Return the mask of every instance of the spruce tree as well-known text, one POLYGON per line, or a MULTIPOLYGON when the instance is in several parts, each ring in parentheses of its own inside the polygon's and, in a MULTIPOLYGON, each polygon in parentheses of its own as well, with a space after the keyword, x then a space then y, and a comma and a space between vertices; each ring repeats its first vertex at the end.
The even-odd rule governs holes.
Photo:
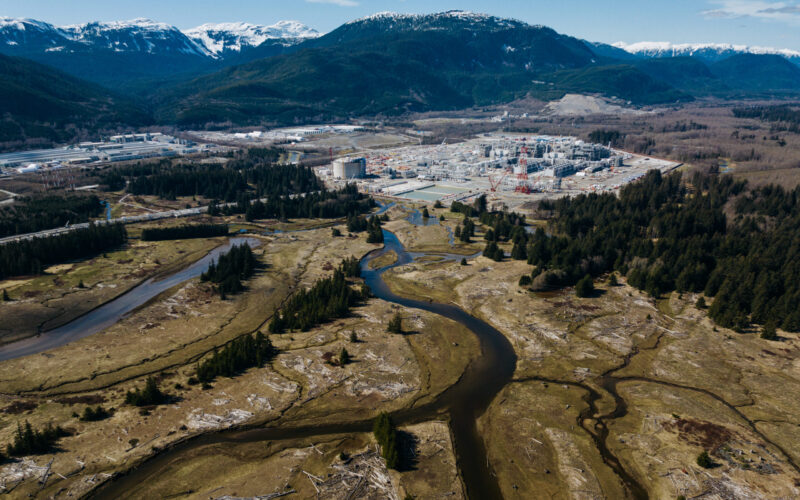
POLYGON ((593 281, 591 276, 587 274, 576 284, 575 290, 578 297, 589 297, 593 294, 594 290, 593 281))
POLYGON ((387 330, 389 333, 402 334, 403 332, 402 321, 402 317, 398 311, 388 323, 387 330))
POLYGON ((778 338, 774 322, 770 319, 763 327, 761 333, 761 338, 768 340, 777 340, 778 338))

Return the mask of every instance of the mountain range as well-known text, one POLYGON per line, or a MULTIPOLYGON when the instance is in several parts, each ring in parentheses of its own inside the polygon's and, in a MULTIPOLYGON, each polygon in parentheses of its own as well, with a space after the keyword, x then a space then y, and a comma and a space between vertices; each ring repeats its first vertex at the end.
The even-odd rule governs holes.
MULTIPOLYGON (((594 43, 559 33, 547 27, 483 14, 454 11, 425 15, 381 13, 347 23, 324 35, 297 22, 284 21, 268 26, 239 23, 208 24, 185 31, 146 19, 57 27, 37 20, 0 18, 0 53, 10 56, 6 68, 29 59, 84 80, 87 89, 107 88, 107 110, 119 105, 126 111, 111 114, 126 117, 133 103, 156 123, 201 126, 211 123, 247 124, 303 122, 380 115, 396 115, 411 111, 456 109, 505 102, 527 96, 546 100, 558 98, 568 92, 595 93, 628 101, 635 105, 675 104, 703 97, 732 98, 797 96, 800 92, 800 52, 719 44, 674 45, 665 43, 613 44, 594 43)), ((60 95, 52 88, 53 100, 60 95)))
POLYGON ((282 21, 270 26, 253 25, 245 23, 208 24, 183 32, 176 27, 146 19, 104 23, 96 22, 60 27, 30 19, 0 18, 0 54, 27 58, 109 87, 133 92, 141 88, 152 89, 154 83, 159 84, 215 71, 227 65, 250 61, 249 51, 253 51, 252 59, 263 57, 264 46, 274 46, 273 55, 301 42, 320 35, 316 31, 295 21, 282 21))

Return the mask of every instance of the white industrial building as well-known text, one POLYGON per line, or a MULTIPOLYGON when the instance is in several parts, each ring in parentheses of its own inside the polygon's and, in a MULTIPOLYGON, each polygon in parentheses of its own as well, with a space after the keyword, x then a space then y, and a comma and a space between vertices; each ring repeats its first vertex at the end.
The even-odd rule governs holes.
POLYGON ((333 178, 347 180, 351 179, 362 178, 366 176, 366 158, 352 158, 346 157, 334 160, 333 165, 333 178))

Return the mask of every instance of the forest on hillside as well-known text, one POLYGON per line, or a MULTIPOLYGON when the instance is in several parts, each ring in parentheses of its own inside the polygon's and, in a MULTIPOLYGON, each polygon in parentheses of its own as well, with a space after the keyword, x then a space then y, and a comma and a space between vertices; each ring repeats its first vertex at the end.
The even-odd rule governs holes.
POLYGON ((677 174, 665 176, 652 170, 644 179, 623 188, 619 194, 592 194, 541 202, 539 210, 553 213, 549 223, 550 234, 540 228, 533 234, 516 233, 515 245, 524 245, 524 252, 517 252, 517 258, 525 258, 535 267, 529 279, 537 290, 572 285, 587 275, 595 277, 612 270, 628 277, 628 283, 657 297, 672 291, 701 293, 714 299, 708 314, 721 326, 744 330, 752 323, 774 325, 790 331, 800 331, 800 187, 790 191, 774 186, 748 188, 746 183, 729 176, 706 176, 698 174, 689 179, 677 174))

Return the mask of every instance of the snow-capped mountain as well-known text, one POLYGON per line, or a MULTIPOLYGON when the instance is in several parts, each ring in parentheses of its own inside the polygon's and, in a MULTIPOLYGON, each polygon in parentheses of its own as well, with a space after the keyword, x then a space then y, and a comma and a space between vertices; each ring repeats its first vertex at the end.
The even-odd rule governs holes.
POLYGON ((100 51, 153 54, 181 54, 200 57, 209 57, 210 53, 201 45, 194 42, 175 27, 145 19, 114 22, 94 22, 71 26, 57 27, 47 23, 30 19, 0 18, 0 52, 30 57, 42 52, 78 53, 100 51))
POLYGON ((431 14, 406 14, 391 12, 381 12, 348 22, 340 28, 364 26, 381 26, 386 29, 399 30, 418 30, 447 29, 457 27, 463 29, 504 29, 522 27, 532 27, 528 24, 514 19, 497 17, 486 14, 457 10, 452 10, 444 12, 431 14))
POLYGON ((680 57, 684 56, 695 57, 711 62, 719 61, 738 54, 772 55, 780 55, 795 63, 800 64, 800 52, 788 49, 718 43, 696 43, 676 44, 668 42, 641 42, 629 44, 623 42, 619 42, 612 45, 635 55, 650 58, 657 58, 680 57))
POLYGON ((116 89, 149 87, 151 82, 188 77, 211 72, 225 66, 239 64, 292 51, 298 43, 321 36, 318 32, 296 21, 282 21, 270 26, 262 26, 243 23, 209 24, 184 32, 173 26, 142 18, 127 21, 93 22, 68 26, 58 26, 31 19, 19 19, 0 17, 0 54, 26 58, 49 65, 78 77, 116 89))
POLYGON ((69 43, 67 35, 60 29, 50 24, 32 19, 19 19, 4 17, 0 17, 0 50, 27 47, 39 51, 51 50, 69 43))
POLYGON ((313 29, 296 21, 281 21, 270 26, 256 25, 245 23, 229 23, 207 24, 185 31, 184 34, 211 54, 215 56, 220 56, 230 52, 240 52, 246 48, 258 47, 269 40, 275 41, 285 46, 293 45, 308 39, 320 37, 320 33, 313 29))
POLYGON ((268 26, 238 23, 207 24, 184 32, 173 26, 143 18, 127 21, 105 22, 95 22, 59 27, 38 20, 0 17, 0 53, 11 53, 28 57, 43 52, 63 52, 68 53, 94 51, 111 51, 117 53, 163 54, 182 54, 188 56, 217 59, 227 53, 240 52, 245 48, 257 47, 267 41, 272 41, 284 46, 291 46, 308 39, 319 37, 321 33, 296 21, 284 21, 268 26))
POLYGON ((210 55, 204 46, 196 43, 175 27, 162 23, 158 23, 148 19, 141 18, 129 21, 107 22, 93 22, 77 25, 63 27, 59 29, 72 40, 94 48, 111 50, 115 52, 139 52, 151 54, 156 53, 179 53, 203 57, 210 55))

